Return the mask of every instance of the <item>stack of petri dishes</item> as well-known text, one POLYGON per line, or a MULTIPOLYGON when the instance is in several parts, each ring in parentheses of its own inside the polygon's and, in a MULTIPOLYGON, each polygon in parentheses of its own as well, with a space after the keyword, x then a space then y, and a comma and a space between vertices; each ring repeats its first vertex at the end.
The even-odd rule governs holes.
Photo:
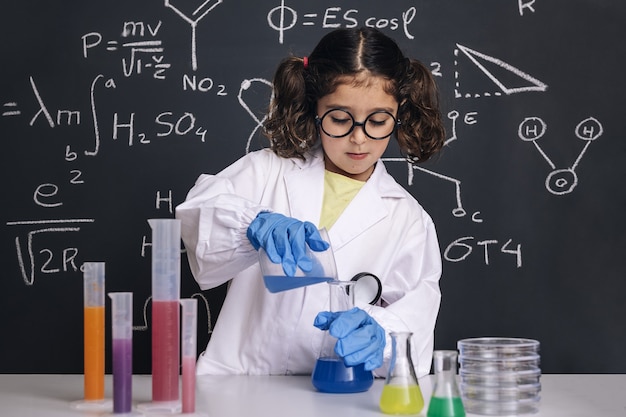
POLYGON ((540 380, 541 372, 540 368, 539 341, 522 338, 483 337, 458 340, 460 388, 465 409, 469 413, 484 415, 504 416, 537 413, 539 409, 541 385, 540 380))

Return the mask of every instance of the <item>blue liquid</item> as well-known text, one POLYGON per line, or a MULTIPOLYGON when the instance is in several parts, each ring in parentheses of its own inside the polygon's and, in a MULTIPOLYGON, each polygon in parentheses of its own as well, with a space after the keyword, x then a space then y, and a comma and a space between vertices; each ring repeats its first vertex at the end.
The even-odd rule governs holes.
POLYGON ((265 276, 263 277, 266 288, 272 293, 274 293, 297 288, 310 285, 331 281, 333 280, 333 278, 327 277, 316 277, 302 276, 298 277, 280 276, 265 276))
POLYGON ((312 374, 312 382, 315 388, 322 392, 333 393, 351 393, 367 391, 373 385, 373 372, 364 370, 364 364, 360 364, 353 367, 346 367, 342 359, 319 358, 317 361, 312 374))

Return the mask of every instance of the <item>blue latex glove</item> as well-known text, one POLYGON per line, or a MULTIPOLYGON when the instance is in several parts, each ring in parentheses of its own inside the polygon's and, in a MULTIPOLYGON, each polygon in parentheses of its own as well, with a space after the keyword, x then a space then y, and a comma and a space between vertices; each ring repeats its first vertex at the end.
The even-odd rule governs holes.
POLYGON ((297 267, 306 272, 312 270, 312 261, 306 254, 306 243, 314 251, 323 251, 329 248, 329 243, 322 239, 316 226, 310 222, 304 222, 278 213, 266 212, 260 212, 247 228, 247 237, 257 251, 262 246, 273 263, 281 263, 284 271, 289 276, 294 276, 297 267))
POLYGON ((373 370, 383 365, 383 353, 386 342, 385 331, 368 313, 357 307, 350 310, 341 312, 330 312, 326 311, 318 313, 314 322, 314 326, 322 330, 328 330, 330 335, 338 339, 335 348, 336 354, 342 357, 346 366, 353 366, 363 363, 366 370, 373 370))

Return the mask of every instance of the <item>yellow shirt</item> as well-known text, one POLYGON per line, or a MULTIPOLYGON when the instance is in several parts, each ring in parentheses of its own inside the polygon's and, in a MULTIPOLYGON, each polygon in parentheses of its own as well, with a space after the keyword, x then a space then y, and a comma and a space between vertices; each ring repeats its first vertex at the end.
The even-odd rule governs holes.
POLYGON ((352 179, 340 174, 334 173, 326 170, 324 180, 324 195, 320 223, 319 227, 329 230, 350 202, 363 186, 365 182, 352 179))

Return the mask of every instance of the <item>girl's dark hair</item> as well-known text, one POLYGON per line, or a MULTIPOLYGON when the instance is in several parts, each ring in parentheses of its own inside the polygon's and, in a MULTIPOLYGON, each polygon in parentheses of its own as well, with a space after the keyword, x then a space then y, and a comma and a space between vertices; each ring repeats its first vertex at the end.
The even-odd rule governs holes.
MULTIPOLYGON (((269 112, 264 124, 264 132, 271 142, 271 148, 279 156, 304 158, 304 153, 319 140, 315 121, 317 100, 333 92, 340 83, 347 81, 345 77, 352 77, 364 72, 387 79, 386 92, 394 96, 399 104, 398 119, 401 123, 396 132, 399 147, 411 163, 425 162, 441 149, 445 140, 445 134, 438 103, 438 91, 431 73, 423 64, 416 60, 407 58, 392 39, 372 28, 334 30, 323 37, 305 62, 303 58, 289 57, 280 63, 273 80, 274 90, 269 112)), ((348 81, 359 83, 358 79, 348 81)))

